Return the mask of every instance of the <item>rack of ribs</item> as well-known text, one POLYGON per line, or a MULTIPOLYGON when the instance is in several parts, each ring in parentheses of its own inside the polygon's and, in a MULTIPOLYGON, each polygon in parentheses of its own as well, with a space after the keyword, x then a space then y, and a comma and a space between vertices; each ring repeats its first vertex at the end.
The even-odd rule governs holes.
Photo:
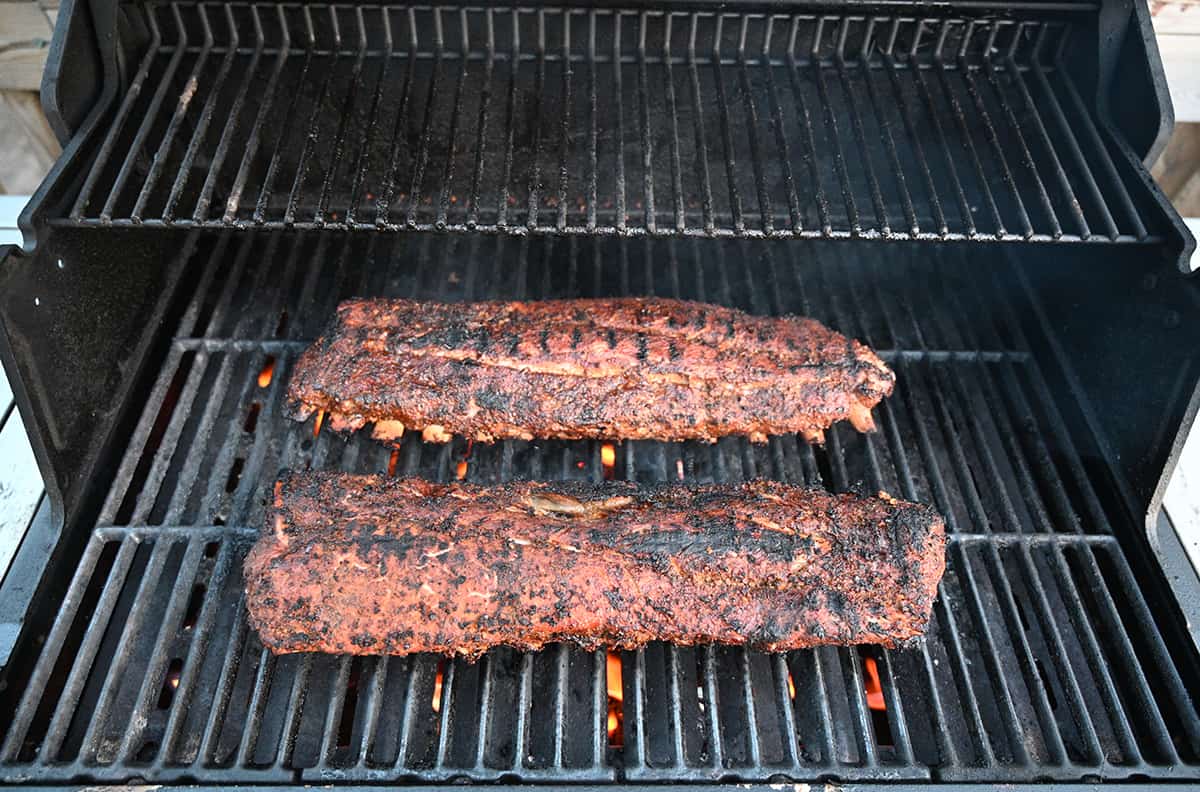
POLYGON ((483 442, 506 438, 714 440, 727 435, 746 435, 758 443, 771 434, 800 433, 811 442, 822 442, 827 427, 846 419, 862 432, 873 429, 871 410, 893 390, 894 374, 871 349, 808 318, 754 316, 734 309, 673 299, 629 298, 507 302, 439 303, 391 298, 343 301, 330 328, 299 359, 289 387, 290 414, 300 421, 320 409, 336 431, 356 430, 371 422, 377 438, 394 441, 406 430, 420 430, 426 441, 446 442, 455 434, 483 442))
POLYGON ((474 658, 498 644, 532 650, 551 642, 570 641, 589 647, 635 648, 651 641, 741 644, 774 651, 828 644, 876 643, 891 647, 909 642, 924 632, 944 565, 944 524, 933 508, 890 498, 838 494, 766 481, 704 486, 518 482, 490 486, 314 471, 284 473, 277 483, 262 534, 244 562, 246 601, 251 624, 271 651, 370 654, 440 653, 474 658))

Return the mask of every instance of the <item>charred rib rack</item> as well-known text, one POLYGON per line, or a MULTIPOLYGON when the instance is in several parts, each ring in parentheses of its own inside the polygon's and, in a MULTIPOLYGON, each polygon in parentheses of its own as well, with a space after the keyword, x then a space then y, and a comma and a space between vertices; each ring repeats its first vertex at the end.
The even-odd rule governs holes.
POLYGON ((658 639, 683 644, 715 642, 781 650, 824 644, 877 643, 895 647, 924 631, 943 568, 944 526, 934 509, 886 497, 839 495, 770 482, 701 486, 517 482, 495 487, 324 472, 287 472, 277 484, 265 530, 245 561, 248 613, 265 646, 277 652, 309 651, 362 654, 431 652, 474 657, 499 644, 533 650, 555 640, 630 648, 658 639))
POLYGON ((892 391, 894 375, 871 349, 804 317, 757 317, 733 309, 680 300, 633 298, 531 302, 430 303, 405 300, 357 300, 341 303, 330 330, 302 355, 288 390, 294 417, 304 419, 314 410, 327 411, 333 429, 352 430, 373 422, 375 436, 389 441, 407 430, 420 430, 427 441, 445 442, 456 433, 481 441, 509 438, 708 440, 741 433, 760 443, 770 434, 798 432, 819 443, 830 425, 846 419, 862 432, 874 428, 870 410, 892 391))

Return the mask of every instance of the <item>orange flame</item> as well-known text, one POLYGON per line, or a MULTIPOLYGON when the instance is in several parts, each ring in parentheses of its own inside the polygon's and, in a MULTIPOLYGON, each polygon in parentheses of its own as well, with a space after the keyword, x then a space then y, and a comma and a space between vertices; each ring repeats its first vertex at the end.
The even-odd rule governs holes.
POLYGON ((325 410, 318 410, 314 423, 313 430, 313 438, 318 437, 321 430, 325 414, 325 410))
POLYGON ((872 710, 879 711, 887 711, 877 664, 874 658, 866 657, 864 661, 865 678, 864 683, 868 707, 872 710))
POLYGON ((611 698, 617 701, 623 701, 622 663, 620 657, 616 652, 609 650, 606 656, 606 671, 607 695, 611 698))
POLYGON ((394 476, 398 462, 399 454, 399 449, 393 449, 389 457, 387 469, 388 476, 394 476))
POLYGON ((789 697, 791 700, 795 700, 796 694, 796 690, 794 682, 791 674, 789 671, 787 678, 787 684, 789 697))
POLYGON ((604 479, 609 480, 613 478, 616 458, 614 445, 610 443, 604 443, 601 448, 601 461, 604 479))
POLYGON ((623 697, 622 665, 620 655, 610 649, 606 654, 607 723, 607 733, 610 746, 619 747, 622 743, 623 697))
POLYGON ((257 383, 260 388, 267 388, 272 381, 275 364, 275 360, 274 356, 268 356, 257 377, 257 383))
POLYGON ((436 673, 434 687, 432 697, 432 707, 434 712, 440 712, 442 702, 443 684, 444 675, 443 670, 443 663, 439 663, 436 673))
POLYGON ((468 469, 468 463, 466 459, 458 461, 456 468, 456 479, 461 480, 465 479, 468 469))

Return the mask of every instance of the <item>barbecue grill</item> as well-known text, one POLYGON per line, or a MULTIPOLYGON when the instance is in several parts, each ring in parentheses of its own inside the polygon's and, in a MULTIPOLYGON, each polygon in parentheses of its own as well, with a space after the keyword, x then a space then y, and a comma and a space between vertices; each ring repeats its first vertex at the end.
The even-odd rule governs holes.
POLYGON ((0 779, 27 784, 153 783, 206 785, 423 783, 1041 782, 1200 779, 1200 585, 1158 504, 1182 437, 1200 405, 1200 287, 1185 275, 1193 241, 1146 173, 1172 124, 1146 7, 1141 2, 704 2, 492 6, 68 0, 61 9, 42 94, 65 152, 22 218, 27 250, 8 249, 0 273, 0 351, 49 493, 0 589, 0 779), (906 650, 831 647, 773 655, 729 647, 656 645, 619 655, 562 645, 536 653, 494 650, 477 663, 428 657, 271 656, 246 624, 240 567, 279 469, 306 467, 491 482, 514 478, 727 481, 760 476, 842 490, 880 491, 936 505, 948 527, 947 568, 926 641, 906 650), (763 314, 803 313, 874 347, 897 372, 896 394, 875 410, 876 434, 835 427, 822 448, 788 435, 766 443, 536 442, 431 445, 408 433, 398 449, 284 418, 282 401, 294 362, 345 297, 386 295, 445 300, 652 295, 700 299, 763 314))

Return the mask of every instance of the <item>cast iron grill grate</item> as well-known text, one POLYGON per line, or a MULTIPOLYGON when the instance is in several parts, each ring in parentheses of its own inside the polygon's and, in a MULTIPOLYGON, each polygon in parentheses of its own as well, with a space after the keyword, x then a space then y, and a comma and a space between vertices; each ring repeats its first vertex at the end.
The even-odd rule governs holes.
POLYGON ((1115 148, 1062 61, 1078 12, 960 16, 762 14, 691 11, 229 3, 155 3, 121 6, 129 28, 145 39, 131 79, 86 168, 63 225, 465 230, 666 236, 1155 242, 1159 232, 1130 197, 1141 193, 1132 161, 1115 148))
POLYGON ((24 781, 275 782, 506 780, 511 781, 913 779, 1003 781, 1200 776, 1200 720, 1192 655, 1174 652, 1153 598, 1111 528, 1126 518, 1101 496, 1051 397, 1020 322, 1022 293, 1000 282, 1002 273, 944 266, 969 250, 926 252, 866 246, 850 259, 838 248, 746 241, 610 240, 540 237, 270 233, 191 237, 183 256, 199 279, 62 607, 29 676, 2 694, 14 715, 0 734, 0 777, 24 781), (951 531, 946 572, 927 642, 906 650, 826 648, 771 656, 735 648, 653 646, 621 656, 621 747, 607 735, 609 673, 605 655, 562 646, 531 655, 497 650, 476 665, 424 656, 390 659, 268 654, 245 623, 240 569, 275 473, 282 467, 383 471, 447 480, 460 473, 475 481, 603 476, 602 444, 565 442, 427 445, 407 435, 397 453, 360 435, 347 438, 282 417, 282 399, 295 357, 343 297, 366 294, 458 299, 645 294, 706 299, 762 313, 805 312, 870 343, 898 368, 898 392, 875 412, 881 431, 868 437, 838 427, 823 450, 786 436, 759 447, 732 438, 713 445, 628 442, 616 448, 615 475, 638 480, 733 480, 758 475, 837 488, 881 489, 938 505, 951 531))

